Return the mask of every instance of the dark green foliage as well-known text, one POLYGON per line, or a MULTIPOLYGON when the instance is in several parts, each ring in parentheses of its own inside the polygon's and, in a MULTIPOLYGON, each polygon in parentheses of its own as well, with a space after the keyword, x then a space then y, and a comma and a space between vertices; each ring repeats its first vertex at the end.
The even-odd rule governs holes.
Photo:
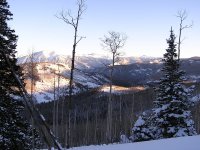
POLYGON ((190 95, 186 92, 185 88, 182 83, 183 79, 183 71, 179 71, 180 63, 177 57, 175 40, 175 36, 172 30, 171 31, 170 38, 167 40, 168 46, 164 55, 164 57, 163 61, 164 65, 162 70, 163 74, 163 76, 160 80, 159 86, 156 91, 157 91, 157 98, 154 102, 155 106, 153 110, 154 114, 153 118, 155 122, 153 124, 156 130, 155 139, 164 138, 176 137, 181 136, 192 135, 196 134, 193 121, 191 119, 191 113, 189 110, 189 106, 188 95, 190 95))
POLYGON ((17 82, 13 75, 10 65, 12 65, 12 68, 19 78, 23 81, 22 75, 20 67, 16 64, 17 60, 15 56, 16 50, 15 52, 17 37, 14 33, 14 30, 12 30, 8 27, 7 22, 12 19, 12 14, 9 10, 9 6, 5 0, 1 0, 0 3, 0 149, 13 149, 17 150, 30 149, 30 144, 31 142, 30 137, 31 137, 30 133, 31 129, 29 124, 25 120, 22 116, 22 112, 24 111, 24 107, 22 101, 18 98, 20 98, 20 94, 17 82))
POLYGON ((25 149, 29 149, 30 147, 30 138, 28 134, 29 126, 24 120, 20 113, 23 109, 22 101, 18 100, 11 99, 10 96, 3 94, 4 95, 0 95, 1 96, 0 103, 0 117, 1 115, 0 122, 0 148, 3 149, 20 149, 18 150, 25 149))
POLYGON ((152 120, 151 121, 149 115, 147 115, 144 111, 140 117, 139 115, 139 117, 135 123, 133 128, 132 131, 133 134, 132 135, 130 138, 131 140, 135 142, 146 141, 151 140, 153 139, 153 135, 152 128, 149 127, 151 126, 149 126, 152 120))
POLYGON ((11 30, 7 25, 7 21, 10 20, 11 20, 12 15, 8 9, 9 7, 6 1, 4 0, 2 0, 0 3, 0 70, 0 84, 3 91, 4 89, 7 93, 8 91, 10 92, 6 94, 19 94, 15 87, 17 87, 17 83, 16 83, 10 68, 7 62, 6 63, 5 54, 13 66, 14 71, 21 77, 21 72, 19 66, 16 65, 17 60, 15 57, 16 50, 15 52, 17 37, 14 33, 14 30, 11 30))

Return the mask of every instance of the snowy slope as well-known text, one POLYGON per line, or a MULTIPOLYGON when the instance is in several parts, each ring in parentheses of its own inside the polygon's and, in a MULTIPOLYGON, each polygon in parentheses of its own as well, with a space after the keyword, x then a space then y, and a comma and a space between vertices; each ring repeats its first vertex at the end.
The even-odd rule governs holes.
MULTIPOLYGON (((46 62, 44 63, 37 63, 36 67, 38 74, 39 78, 40 79, 35 82, 33 89, 33 95, 38 103, 52 101, 54 98, 54 86, 56 89, 55 91, 56 97, 59 95, 65 94, 67 93, 66 89, 69 85, 70 71, 69 73, 67 65, 59 63, 60 64, 55 64, 46 62), (59 92, 58 89, 58 81, 59 83, 59 92)), ((98 74, 93 73, 89 73, 79 70, 75 70, 74 73, 74 82, 75 84, 73 92, 76 93, 82 92, 89 89, 96 88, 102 85, 107 82, 108 82, 107 78, 104 77, 98 74)), ((29 94, 31 92, 30 84, 31 82, 29 78, 28 77, 25 81, 26 81, 26 88, 29 94)))
MULTIPOLYGON (((87 55, 76 55, 75 61, 75 65, 77 69, 92 69, 100 67, 105 67, 105 65, 109 65, 112 62, 110 58, 112 58, 113 57, 94 54, 89 54, 87 55)), ((62 55, 58 54, 54 51, 50 52, 46 51, 41 51, 33 53, 33 61, 39 63, 44 62, 55 63, 59 63, 57 62, 67 65, 70 67, 71 61, 71 56, 69 55, 62 55)), ((120 62, 119 60, 118 65, 121 64, 125 65, 123 64, 142 63, 160 63, 160 58, 149 57, 145 56, 140 56, 142 57, 120 57, 120 62)), ((18 64, 22 64, 30 62, 30 60, 29 56, 18 57, 18 64)))
POLYGON ((198 135, 199 136, 185 137, 175 138, 159 140, 143 142, 134 143, 120 144, 107 145, 97 146, 86 146, 74 148, 69 149, 72 150, 200 150, 200 136, 198 135))
MULTIPOLYGON (((113 88, 113 91, 118 93, 125 92, 129 91, 129 89, 124 87, 123 86, 146 85, 154 85, 160 76, 160 69, 161 65, 160 62, 160 58, 156 58, 144 56, 140 57, 121 57, 120 62, 115 68, 113 74, 113 84, 118 85, 113 88), (118 65, 122 63, 124 65, 118 65)), ((37 63, 37 68, 40 80, 36 81, 34 94, 38 102, 49 101, 53 100, 53 92, 54 78, 53 71, 57 72, 56 79, 59 73, 61 76, 60 87, 68 87, 69 78, 70 76, 71 56, 64 55, 60 55, 55 52, 40 51, 33 54, 33 61, 37 63), (59 71, 57 70, 59 66, 59 71)), ((74 92, 77 93, 88 89, 100 87, 104 85, 101 89, 102 91, 107 92, 109 91, 109 88, 105 85, 109 83, 109 77, 110 73, 108 68, 104 65, 108 65, 112 62, 108 57, 100 55, 90 54, 77 56, 76 57, 74 75, 75 88, 74 92)), ((188 79, 192 81, 199 82, 200 80, 200 74, 199 69, 200 61, 199 57, 194 59, 183 60, 185 61, 181 64, 185 67, 182 69, 186 70, 188 79)), ((22 57, 18 58, 18 63, 22 65, 22 66, 27 64, 30 62, 30 58, 27 55, 22 57)), ((27 81, 27 87, 28 87, 30 81, 27 81)), ((28 91, 30 90, 27 88, 28 91)))

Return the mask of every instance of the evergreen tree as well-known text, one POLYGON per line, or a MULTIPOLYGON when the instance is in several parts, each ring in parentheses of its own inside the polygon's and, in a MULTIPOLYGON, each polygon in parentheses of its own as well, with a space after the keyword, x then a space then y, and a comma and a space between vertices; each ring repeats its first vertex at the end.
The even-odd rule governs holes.
POLYGON ((143 113, 138 119, 134 125, 133 130, 132 128, 133 133, 131 137, 132 141, 144 141, 148 140, 166 138, 195 135, 196 133, 194 126, 194 123, 191 117, 191 112, 188 108, 192 105, 188 99, 190 95, 182 84, 184 72, 179 69, 180 67, 179 61, 177 58, 175 39, 175 36, 171 28, 170 34, 170 38, 167 40, 168 46, 164 55, 163 62, 163 69, 162 67, 163 76, 160 80, 159 86, 156 90, 157 96, 156 100, 154 102, 154 107, 151 111, 150 115, 143 113))
POLYGON ((191 113, 189 109, 188 96, 189 95, 182 84, 184 72, 179 69, 180 65, 178 60, 177 57, 175 40, 175 36, 172 29, 171 30, 170 38, 167 40, 168 46, 164 55, 163 62, 163 69, 162 67, 163 76, 160 80, 159 86, 156 91, 157 93, 157 97, 154 103, 155 106, 153 110, 154 114, 152 118, 150 119, 154 121, 153 126, 156 127, 155 130, 155 134, 156 132, 154 139, 166 138, 183 136, 192 135, 196 134, 196 133, 193 120, 191 118, 191 113))
POLYGON ((7 22, 12 19, 12 14, 9 10, 9 6, 6 0, 1 0, 0 3, 0 149, 13 149, 17 150, 30 149, 30 136, 31 130, 30 126, 22 116, 22 111, 24 111, 24 107, 22 101, 18 98, 20 97, 20 93, 18 89, 18 85, 12 73, 10 65, 12 65, 12 68, 22 81, 23 81, 22 75, 20 67, 16 64, 17 60, 15 55, 16 49, 17 36, 15 35, 15 31, 9 28, 7 22))
POLYGON ((144 111, 141 116, 139 116, 132 129, 132 136, 129 138, 134 142, 147 141, 152 139, 153 137, 153 132, 151 131, 153 131, 150 125, 151 123, 150 115, 147 115, 144 111))

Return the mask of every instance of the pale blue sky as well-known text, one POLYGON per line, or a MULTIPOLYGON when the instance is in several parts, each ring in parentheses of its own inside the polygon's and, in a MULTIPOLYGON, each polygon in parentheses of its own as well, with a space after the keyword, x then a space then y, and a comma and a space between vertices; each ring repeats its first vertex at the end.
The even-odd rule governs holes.
MULTIPOLYGON (((86 36, 86 38, 81 41, 77 48, 77 54, 98 53, 105 53, 100 44, 100 38, 104 36, 107 32, 111 30, 127 34, 128 38, 124 48, 122 50, 127 56, 139 56, 143 55, 152 56, 162 56, 167 47, 166 40, 169 36, 170 27, 173 26, 175 33, 178 34, 179 19, 175 17, 177 11, 185 9, 188 13, 188 17, 184 24, 190 24, 193 20, 194 24, 193 28, 184 30, 182 35, 186 38, 182 46, 182 51, 181 56, 183 57, 200 56, 200 43, 199 39, 200 33, 200 0, 86 0, 87 9, 82 18, 83 18, 80 22, 79 35, 86 36)), ((61 11, 71 9, 75 14, 76 6, 76 0, 7 0, 11 7, 10 9, 14 15, 13 18, 14 20, 10 22, 10 26, 15 29, 16 33, 19 37, 17 50, 21 56, 32 49, 36 51, 44 50, 55 51, 66 54, 71 54, 73 38, 73 28, 54 16, 61 11)))

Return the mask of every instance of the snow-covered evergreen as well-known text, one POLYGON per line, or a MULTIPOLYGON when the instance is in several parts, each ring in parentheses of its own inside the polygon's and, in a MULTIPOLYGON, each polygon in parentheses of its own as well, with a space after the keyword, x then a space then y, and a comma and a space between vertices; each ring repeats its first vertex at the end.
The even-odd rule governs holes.
POLYGON ((7 22, 12 19, 12 14, 9 10, 9 6, 6 0, 1 0, 0 3, 0 60, 0 149, 5 150, 16 150, 31 149, 31 127, 28 123, 22 116, 22 113, 24 110, 23 102, 15 97, 20 97, 20 92, 12 71, 14 70, 19 77, 22 81, 22 73, 20 67, 16 64, 17 60, 15 56, 16 50, 15 52, 17 37, 14 33, 14 31, 8 27, 7 22), (11 70, 10 64, 13 68, 11 70))
POLYGON ((23 109, 21 101, 12 99, 9 95, 3 94, 1 91, 0 98, 1 96, 0 103, 0 137, 1 135, 0 144, 0 149, 29 149, 31 145, 29 144, 31 143, 29 135, 30 131, 29 125, 25 122, 20 113, 22 110, 23 109))
POLYGON ((171 30, 170 38, 167 40, 168 46, 164 55, 162 73, 163 71, 163 76, 160 80, 160 82, 159 86, 156 91, 157 93, 157 97, 155 101, 154 102, 155 106, 153 109, 154 114, 152 118, 155 121, 154 126, 157 127, 155 133, 156 133, 154 139, 166 138, 183 136, 192 135, 196 134, 196 133, 193 120, 191 118, 191 113, 189 109, 190 104, 189 106, 188 95, 189 95, 182 84, 184 72, 179 70, 180 64, 180 63, 177 57, 175 40, 175 36, 172 29, 171 30))
POLYGON ((143 141, 147 141, 152 139, 153 135, 151 126, 148 125, 150 125, 150 121, 152 121, 148 118, 150 118, 149 114, 148 116, 144 111, 141 116, 138 117, 137 121, 136 121, 132 130, 133 134, 130 138, 132 141, 136 142, 143 141))
POLYGON ((164 55, 163 62, 163 66, 162 70, 163 74, 162 78, 160 80, 158 88, 156 90, 157 95, 154 103, 154 107, 152 110, 152 115, 147 116, 145 115, 140 116, 136 122, 133 128, 133 134, 132 136, 134 141, 141 141, 153 139, 158 139, 175 137, 196 135, 196 132, 194 127, 194 123, 191 117, 191 112, 189 109, 191 103, 188 99, 190 94, 185 89, 182 83, 183 79, 184 72, 179 70, 180 63, 177 57, 175 40, 175 36, 171 28, 170 34, 170 38, 167 40, 168 46, 164 55))

